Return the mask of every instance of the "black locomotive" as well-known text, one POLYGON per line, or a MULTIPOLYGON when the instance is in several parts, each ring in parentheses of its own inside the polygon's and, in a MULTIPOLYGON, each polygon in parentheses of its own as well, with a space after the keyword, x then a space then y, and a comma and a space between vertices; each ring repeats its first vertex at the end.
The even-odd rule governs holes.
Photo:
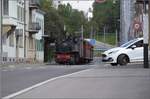
POLYGON ((92 45, 86 40, 84 40, 79 37, 69 37, 60 42, 56 44, 56 46, 55 59, 56 63, 63 64, 75 64, 88 63, 93 60, 93 45, 92 45))

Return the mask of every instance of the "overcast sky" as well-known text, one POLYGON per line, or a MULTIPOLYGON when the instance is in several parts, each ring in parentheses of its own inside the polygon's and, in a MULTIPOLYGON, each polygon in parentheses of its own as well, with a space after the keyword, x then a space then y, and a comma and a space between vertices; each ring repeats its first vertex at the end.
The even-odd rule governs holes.
POLYGON ((93 5, 94 0, 66 0, 62 2, 65 4, 70 3, 72 6, 72 8, 81 10, 87 12, 88 12, 88 9, 91 8, 92 8, 92 3, 93 5))

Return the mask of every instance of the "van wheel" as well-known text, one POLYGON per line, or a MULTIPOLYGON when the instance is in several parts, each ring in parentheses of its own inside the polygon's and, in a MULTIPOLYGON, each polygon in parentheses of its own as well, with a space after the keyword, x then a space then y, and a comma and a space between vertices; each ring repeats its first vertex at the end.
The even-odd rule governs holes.
POLYGON ((115 63, 111 63, 111 66, 117 66, 119 64, 115 63))
POLYGON ((128 57, 125 55, 120 55, 118 58, 118 64, 123 65, 127 65, 127 64, 129 61, 128 57))

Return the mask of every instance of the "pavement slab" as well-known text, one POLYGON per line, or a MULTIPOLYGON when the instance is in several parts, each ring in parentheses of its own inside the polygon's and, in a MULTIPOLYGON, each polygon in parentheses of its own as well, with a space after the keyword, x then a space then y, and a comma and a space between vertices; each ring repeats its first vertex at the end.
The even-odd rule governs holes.
POLYGON ((36 88, 30 90, 12 98, 11 99, 37 99, 150 99, 150 93, 149 95, 150 89, 150 69, 141 69, 143 68, 135 69, 102 69, 94 68, 96 69, 91 69, 73 74, 73 75, 66 76, 58 79, 53 80, 47 83, 36 88))

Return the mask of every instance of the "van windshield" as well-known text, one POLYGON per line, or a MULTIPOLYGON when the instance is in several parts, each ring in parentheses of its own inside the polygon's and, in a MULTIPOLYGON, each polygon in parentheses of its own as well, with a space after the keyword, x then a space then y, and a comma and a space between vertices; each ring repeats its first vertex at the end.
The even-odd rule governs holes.
POLYGON ((128 46, 136 41, 137 41, 137 39, 133 39, 135 40, 132 40, 120 46, 121 47, 128 47, 128 46))

